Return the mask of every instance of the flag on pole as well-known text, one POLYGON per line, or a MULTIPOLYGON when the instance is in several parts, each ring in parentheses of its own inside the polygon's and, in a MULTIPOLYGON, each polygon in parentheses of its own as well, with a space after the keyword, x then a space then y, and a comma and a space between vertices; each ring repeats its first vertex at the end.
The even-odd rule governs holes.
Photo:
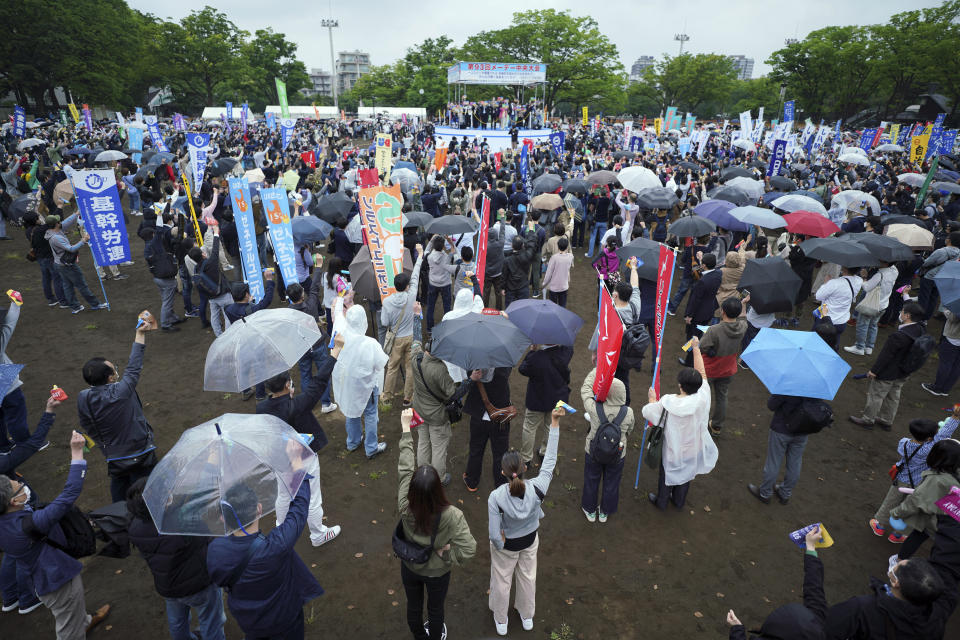
POLYGON ((275 81, 279 104, 281 108, 281 117, 289 119, 290 115, 285 82, 275 77, 275 81))
POLYGON ((482 295, 485 276, 485 269, 487 253, 488 234, 490 215, 490 200, 486 195, 482 195, 481 217, 479 230, 475 272, 478 284, 482 295))
POLYGON ((602 402, 606 399, 617 368, 624 329, 622 321, 613 304, 612 298, 606 288, 600 282, 601 298, 598 323, 598 337, 596 361, 596 373, 593 390, 596 400, 602 402))

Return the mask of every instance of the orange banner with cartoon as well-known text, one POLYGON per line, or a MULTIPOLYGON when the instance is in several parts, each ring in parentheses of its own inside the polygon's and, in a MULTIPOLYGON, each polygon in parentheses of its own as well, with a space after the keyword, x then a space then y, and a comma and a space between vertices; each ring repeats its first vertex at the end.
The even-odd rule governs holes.
POLYGON ((270 188, 260 190, 261 199, 267 220, 269 233, 275 257, 281 273, 285 287, 299 282, 297 277, 295 251, 289 212, 289 203, 287 193, 283 188, 270 188))
POLYGON ((394 278, 403 271, 403 234, 401 209, 403 202, 403 198, 400 185, 396 184, 388 188, 382 186, 363 189, 359 190, 359 208, 362 226, 366 231, 366 236, 381 300, 395 293, 394 278))

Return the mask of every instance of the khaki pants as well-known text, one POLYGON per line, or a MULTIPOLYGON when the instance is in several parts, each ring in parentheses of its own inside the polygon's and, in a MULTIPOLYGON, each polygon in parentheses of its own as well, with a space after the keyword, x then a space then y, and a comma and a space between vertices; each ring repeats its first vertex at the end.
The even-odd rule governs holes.
MULTIPOLYGON (((109 265, 105 268, 108 269, 112 277, 116 277, 120 274, 118 267, 115 265, 109 265)), ((106 278, 106 274, 104 270, 104 267, 96 266, 96 270, 100 279, 106 278)))
POLYGON ((73 579, 51 593, 39 595, 39 599, 51 612, 55 618, 56 636, 57 640, 83 640, 86 636, 86 630, 92 619, 90 615, 86 613, 83 584, 79 572, 73 579))
MULTIPOLYGON (((526 409, 524 414, 522 430, 522 439, 520 452, 524 462, 529 463, 533 458, 538 436, 541 427, 548 428, 548 413, 526 409)), ((547 438, 547 431, 544 431, 540 446, 540 453, 544 452, 546 448, 547 438)))
MULTIPOLYGON (((889 489, 873 518, 877 519, 880 525, 889 529, 891 533, 897 533, 889 523, 890 511, 901 504, 905 500, 907 496, 900 492, 897 485, 893 485, 889 489)), ((908 527, 907 531, 899 532, 904 535, 908 534, 913 529, 908 527)))
POLYGON ((442 480, 446 472, 447 449, 452 435, 452 430, 449 423, 437 426, 424 423, 415 428, 418 435, 417 462, 418 466, 428 464, 434 467, 442 480))
MULTIPOLYGON (((489 606, 496 622, 503 623, 507 622, 511 585, 511 581, 515 576, 516 586, 515 607, 522 619, 533 619, 535 611, 537 556, 539 541, 538 535, 532 545, 521 551, 498 550, 490 542, 491 568, 489 606)), ((532 486, 528 486, 527 490, 532 490, 532 486)))
POLYGON ((878 421, 888 425, 892 425, 896 415, 900 399, 901 390, 906 381, 906 378, 894 380, 878 380, 874 378, 870 380, 863 416, 864 419, 878 421))
POLYGON ((395 395, 400 384, 399 376, 401 366, 405 367, 405 379, 403 383, 403 399, 412 400, 414 386, 411 357, 412 336, 396 337, 389 358, 386 369, 386 376, 383 395, 383 401, 388 402, 395 395))

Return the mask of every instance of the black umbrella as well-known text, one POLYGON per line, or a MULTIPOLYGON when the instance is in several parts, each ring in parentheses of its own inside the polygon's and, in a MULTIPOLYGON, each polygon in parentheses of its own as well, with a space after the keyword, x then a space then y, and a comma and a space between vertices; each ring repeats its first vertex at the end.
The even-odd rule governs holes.
POLYGON ((667 232, 678 237, 699 237, 710 233, 716 230, 716 224, 712 221, 706 218, 696 215, 691 215, 682 217, 672 222, 668 227, 667 232))
POLYGON ((777 191, 771 191, 764 194, 761 198, 765 205, 770 206, 773 201, 786 194, 785 192, 777 191))
POLYGON ((617 151, 611 155, 616 159, 621 159, 626 158, 633 157, 634 153, 627 151, 617 151))
POLYGON ((94 150, 82 147, 76 147, 63 152, 62 155, 66 156, 69 155, 91 155, 95 153, 94 150))
POLYGON ((712 190, 708 194, 709 198, 728 201, 738 206, 743 206, 755 204, 756 200, 751 194, 741 187, 735 186, 722 186, 712 190))
POLYGON ((326 194, 314 200, 315 204, 311 212, 328 222, 332 224, 336 224, 338 220, 346 220, 347 216, 352 209, 354 204, 353 199, 347 196, 345 192, 336 192, 332 194, 326 194))
POLYGON ((786 191, 788 192, 797 190, 798 186, 793 180, 782 176, 773 176, 770 180, 770 185, 776 189, 786 191))
POLYGON ((953 182, 943 181, 932 183, 931 188, 937 191, 945 191, 952 194, 960 194, 960 184, 953 182))
POLYGON ((586 182, 592 185, 603 184, 611 184, 617 181, 617 174, 611 171, 605 170, 601 170, 590 173, 586 178, 586 182))
POLYGON ((562 187, 565 192, 581 195, 585 195, 588 193, 590 186, 582 180, 576 179, 570 179, 562 182, 562 187))
POLYGON ((666 187, 648 187, 637 192, 637 203, 640 207, 650 209, 669 209, 676 205, 679 201, 674 192, 666 187))
POLYGON ((557 191, 562 186, 562 179, 557 174, 544 174, 533 180, 533 194, 544 193, 549 193, 557 191))
POLYGON ((842 240, 853 241, 865 247, 875 257, 885 262, 891 263, 908 260, 912 260, 914 256, 911 248, 895 238, 870 232, 850 233, 840 236, 842 240))
MULTIPOLYGON (((349 266, 351 286, 356 294, 371 300, 379 301, 380 297, 378 285, 368 246, 362 246, 349 266)), ((403 272, 409 275, 413 272, 413 262, 409 249, 403 248, 403 272)))
POLYGON ((800 247, 806 256, 820 261, 832 263, 847 267, 879 266, 881 262, 870 253, 866 247, 860 244, 832 237, 812 238, 801 243, 800 247))
POLYGON ((639 278, 650 281, 656 281, 658 276, 658 267, 661 244, 645 238, 639 237, 617 249, 616 252, 622 265, 631 257, 637 257, 642 264, 638 264, 637 271, 639 278))
POLYGON ((157 150, 150 149, 142 152, 141 157, 141 162, 146 162, 150 160, 150 159, 157 154, 157 150))
POLYGON ((234 158, 219 158, 208 164, 208 171, 211 176, 218 177, 229 173, 240 162, 234 158))
POLYGON ((755 179, 755 173, 741 167, 728 167, 730 168, 723 169, 720 174, 720 181, 725 182, 737 177, 743 177, 755 179))
POLYGON ((477 232, 478 225, 474 219, 459 215, 446 215, 428 222, 423 228, 428 234, 452 235, 477 232))
POLYGON ((29 193, 19 197, 11 203, 9 210, 9 216, 12 221, 19 222, 24 216, 28 212, 36 211, 38 201, 35 193, 29 193))
POLYGON ((910 215, 904 215, 899 214, 895 215, 888 215, 880 217, 882 226, 886 226, 892 224, 913 224, 919 226, 925 226, 922 221, 915 217, 910 215))
POLYGON ((147 179, 157 168, 154 166, 145 165, 140 168, 135 175, 135 178, 140 178, 147 179))
POLYGON ((432 334, 431 355, 468 370, 515 366, 531 343, 530 339, 508 319, 500 315, 490 315, 471 313, 460 317, 444 321, 436 325, 432 334))
POLYGON ((748 260, 739 281, 738 288, 749 291, 750 295, 749 303, 757 313, 764 314, 791 311, 803 281, 783 259, 775 256, 769 256, 764 258, 748 260))
POLYGON ((422 227, 434 220, 434 216, 432 214, 422 211, 412 211, 405 214, 407 221, 404 226, 407 227, 422 227))
POLYGON ((753 167, 763 170, 766 170, 768 167, 767 163, 760 160, 754 160, 747 165, 753 167))
POLYGON ((172 162, 176 157, 173 153, 165 152, 158 152, 151 156, 147 162, 148 165, 158 166, 164 162, 172 162))
POLYGON ((679 167, 690 171, 699 174, 702 169, 700 166, 692 162, 687 161, 683 161, 678 164, 679 167))
POLYGON ((321 242, 327 239, 333 228, 329 223, 316 216, 309 215, 307 216, 296 216, 291 219, 291 225, 294 242, 298 244, 310 242, 321 242))

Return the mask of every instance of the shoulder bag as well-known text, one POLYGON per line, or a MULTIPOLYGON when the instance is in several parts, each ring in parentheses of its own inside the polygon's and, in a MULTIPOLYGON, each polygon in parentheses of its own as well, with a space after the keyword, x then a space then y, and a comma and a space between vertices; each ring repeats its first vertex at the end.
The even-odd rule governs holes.
POLYGON ((855 307, 856 311, 867 316, 877 316, 881 312, 880 307, 882 303, 882 294, 881 290, 883 285, 883 274, 880 274, 880 282, 875 287, 865 294, 863 298, 855 307))
POLYGON ((667 415, 666 409, 663 409, 657 425, 651 427, 648 441, 645 461, 648 466, 653 469, 658 469, 661 464, 662 458, 663 438, 667 415))
POLYGON ((435 542, 443 510, 437 514, 434 524, 429 546, 424 546, 407 539, 404 532, 402 518, 397 524, 392 535, 392 547, 395 555, 402 560, 417 565, 421 565, 425 564, 430 560, 430 556, 434 551, 435 542))
POLYGON ((384 338, 383 349, 385 353, 390 356, 395 343, 397 330, 400 324, 406 316, 407 311, 407 307, 405 304, 401 314, 394 324, 390 326, 384 338))
POLYGON ((443 405, 449 421, 451 425, 455 424, 462 419, 462 405, 460 400, 445 399, 435 393, 428 383, 426 378, 423 373, 422 368, 422 354, 416 358, 416 363, 418 371, 426 389, 432 397, 443 405))
POLYGON ((476 382, 482 401, 491 421, 497 424, 502 425, 507 423, 517 415, 517 409, 512 405, 508 405, 507 407, 498 409, 492 405, 485 390, 485 385, 481 382, 476 382))

